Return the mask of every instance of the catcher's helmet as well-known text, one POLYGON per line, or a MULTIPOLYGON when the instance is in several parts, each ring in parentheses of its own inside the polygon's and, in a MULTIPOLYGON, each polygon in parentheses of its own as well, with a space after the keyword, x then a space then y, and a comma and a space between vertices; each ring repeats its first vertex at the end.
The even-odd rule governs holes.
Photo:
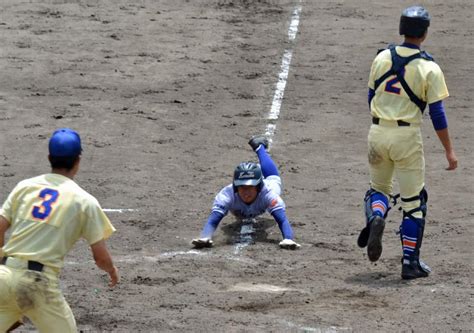
POLYGON ((260 191, 263 184, 263 179, 261 167, 257 164, 252 162, 241 162, 236 168, 234 172, 233 185, 235 190, 240 186, 257 186, 260 191))
POLYGON ((419 38, 423 36, 429 27, 431 18, 428 12, 424 7, 420 6, 412 6, 403 10, 400 21, 399 31, 400 35, 404 35, 410 37, 415 37, 419 38))

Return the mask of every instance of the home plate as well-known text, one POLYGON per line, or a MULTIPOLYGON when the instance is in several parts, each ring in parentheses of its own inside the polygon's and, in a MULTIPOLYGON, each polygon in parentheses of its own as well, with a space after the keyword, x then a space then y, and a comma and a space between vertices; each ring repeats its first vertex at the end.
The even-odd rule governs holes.
POLYGON ((265 284, 240 283, 237 284, 229 288, 228 291, 243 291, 258 292, 275 293, 291 291, 300 292, 302 291, 297 289, 292 288, 282 287, 273 285, 265 284))

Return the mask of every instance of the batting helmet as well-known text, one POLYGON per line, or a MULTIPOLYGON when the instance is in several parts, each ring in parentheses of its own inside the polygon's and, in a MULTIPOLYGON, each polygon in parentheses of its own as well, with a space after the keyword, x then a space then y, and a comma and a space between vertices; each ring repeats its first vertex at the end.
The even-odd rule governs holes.
POLYGON ((240 186, 257 186, 260 190, 263 183, 263 179, 261 167, 257 164, 252 162, 241 162, 236 168, 234 172, 233 183, 234 189, 240 186))
POLYGON ((424 7, 420 6, 412 6, 403 10, 400 20, 400 24, 399 31, 400 35, 404 35, 410 37, 415 37, 419 38, 423 36, 429 27, 431 18, 428 12, 424 7))

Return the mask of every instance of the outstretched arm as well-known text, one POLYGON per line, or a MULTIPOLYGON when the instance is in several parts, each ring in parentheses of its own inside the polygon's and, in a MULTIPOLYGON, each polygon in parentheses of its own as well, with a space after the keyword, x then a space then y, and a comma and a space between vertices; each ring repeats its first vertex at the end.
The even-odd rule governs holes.
POLYGON ((296 243, 293 239, 293 233, 284 209, 279 209, 271 213, 274 218, 278 224, 282 234, 283 240, 278 244, 281 248, 289 250, 295 250, 300 248, 300 244, 296 243))
POLYGON ((207 222, 204 227, 201 233, 201 238, 211 238, 224 216, 222 213, 216 211, 212 211, 208 218, 207 222))
POLYGON ((283 237, 283 239, 293 239, 293 233, 292 229, 290 225, 284 209, 280 209, 273 211, 271 214, 274 218, 276 222, 277 222, 283 237))
POLYGON ((207 222, 202 230, 200 238, 193 239, 191 243, 196 248, 205 248, 212 247, 213 245, 212 237, 220 222, 225 215, 223 213, 213 210, 209 216, 207 222))

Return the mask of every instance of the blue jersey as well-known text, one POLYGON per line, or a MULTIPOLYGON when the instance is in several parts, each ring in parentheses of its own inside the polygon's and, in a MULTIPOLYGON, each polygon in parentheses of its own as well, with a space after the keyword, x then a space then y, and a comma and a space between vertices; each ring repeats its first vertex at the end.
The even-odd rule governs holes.
POLYGON ((253 203, 247 204, 243 202, 231 184, 223 188, 216 196, 213 204, 212 211, 225 215, 229 212, 239 218, 254 218, 261 215, 267 211, 271 214, 278 210, 285 209, 285 205, 280 196, 281 190, 281 181, 279 176, 270 176, 264 180, 264 185, 253 203))

